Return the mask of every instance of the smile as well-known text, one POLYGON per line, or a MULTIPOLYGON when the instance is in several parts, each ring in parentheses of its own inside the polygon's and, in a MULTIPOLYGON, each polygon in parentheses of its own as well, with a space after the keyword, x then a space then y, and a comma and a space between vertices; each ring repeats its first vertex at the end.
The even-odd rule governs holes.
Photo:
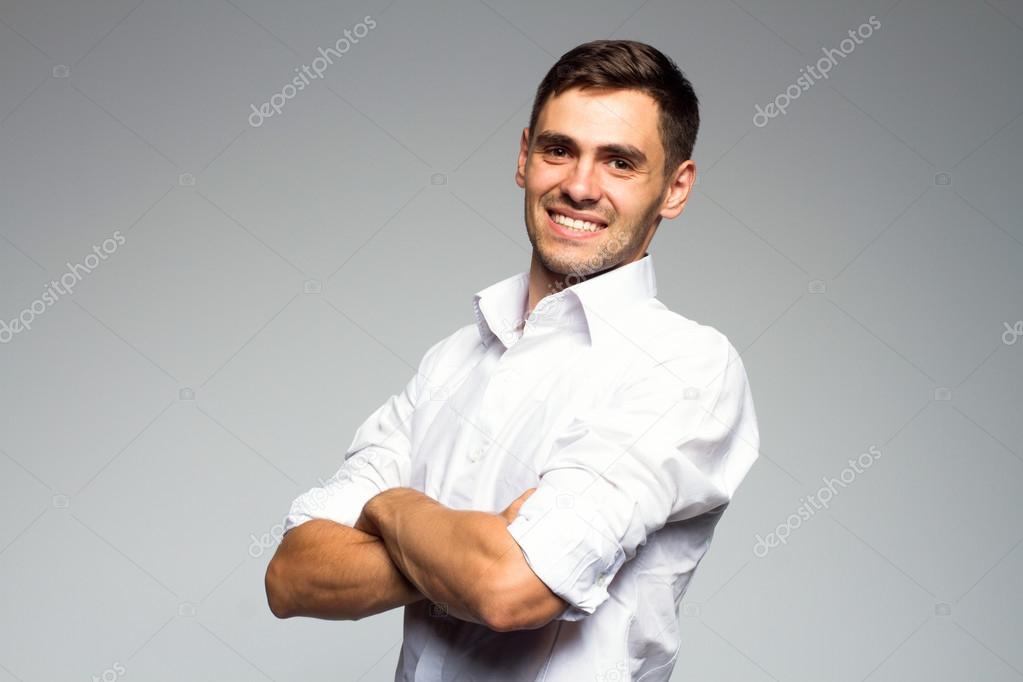
POLYGON ((577 219, 568 216, 557 212, 548 210, 547 213, 553 223, 573 231, 573 232, 594 233, 606 228, 607 224, 577 219))

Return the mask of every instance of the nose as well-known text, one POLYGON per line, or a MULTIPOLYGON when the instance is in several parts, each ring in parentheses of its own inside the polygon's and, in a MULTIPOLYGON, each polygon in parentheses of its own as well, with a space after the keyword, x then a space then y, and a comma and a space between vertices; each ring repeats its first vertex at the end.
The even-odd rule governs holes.
POLYGON ((561 185, 561 191, 578 204, 592 203, 600 199, 600 190, 594 162, 581 157, 573 166, 561 185))

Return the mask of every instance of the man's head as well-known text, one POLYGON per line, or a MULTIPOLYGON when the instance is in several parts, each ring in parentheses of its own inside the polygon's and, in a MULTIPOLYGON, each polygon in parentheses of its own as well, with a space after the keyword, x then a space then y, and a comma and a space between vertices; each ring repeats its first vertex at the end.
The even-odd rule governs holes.
POLYGON ((672 219, 682 212, 695 178, 695 164, 691 158, 699 123, 698 100, 689 82, 670 59, 651 46, 639 42, 598 40, 581 45, 564 54, 546 75, 537 90, 528 128, 523 130, 515 182, 525 189, 525 220, 535 259, 552 275, 588 276, 642 258, 662 218, 672 219), (565 214, 600 224, 596 232, 578 231, 562 224, 565 214))

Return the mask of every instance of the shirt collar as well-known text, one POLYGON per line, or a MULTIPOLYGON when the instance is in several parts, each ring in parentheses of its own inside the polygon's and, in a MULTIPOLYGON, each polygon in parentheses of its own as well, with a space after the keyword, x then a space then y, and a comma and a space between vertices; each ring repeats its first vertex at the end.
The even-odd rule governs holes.
MULTIPOLYGON (((578 329, 586 332, 592 346, 616 330, 616 318, 625 309, 656 296, 657 290, 652 254, 647 253, 642 258, 591 278, 586 278, 542 299, 530 315, 529 324, 536 327, 555 327, 561 329, 578 329)), ((483 345, 489 345, 495 337, 508 348, 520 338, 525 322, 524 316, 528 298, 528 270, 495 283, 475 293, 473 299, 474 313, 483 345)))

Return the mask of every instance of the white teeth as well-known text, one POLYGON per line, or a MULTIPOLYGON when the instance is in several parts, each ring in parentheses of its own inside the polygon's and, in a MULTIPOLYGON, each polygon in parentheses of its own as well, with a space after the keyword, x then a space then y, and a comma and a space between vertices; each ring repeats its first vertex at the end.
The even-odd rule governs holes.
POLYGON ((574 219, 557 213, 552 213, 552 217, 553 221, 561 225, 577 230, 589 232, 594 232, 604 228, 594 223, 586 221, 574 219))

